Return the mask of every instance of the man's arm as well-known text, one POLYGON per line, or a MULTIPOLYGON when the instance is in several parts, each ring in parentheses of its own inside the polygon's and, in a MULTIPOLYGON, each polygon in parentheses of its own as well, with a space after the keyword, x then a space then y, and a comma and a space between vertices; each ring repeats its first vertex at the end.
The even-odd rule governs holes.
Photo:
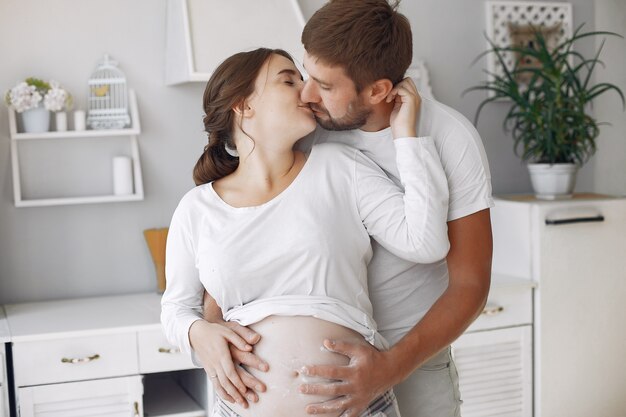
POLYGON ((369 403, 395 385, 403 381, 431 357, 450 344, 463 333, 481 312, 485 305, 490 285, 492 250, 492 238, 489 208, 471 215, 448 222, 448 232, 450 243, 450 250, 447 256, 449 275, 448 288, 419 322, 396 344, 388 351, 380 352, 368 345, 359 346, 340 341, 327 341, 326 345, 328 349, 350 357, 350 365, 342 367, 321 365, 307 367, 307 374, 340 381, 327 384, 309 384, 301 386, 301 392, 309 394, 322 394, 340 397, 333 400, 307 406, 307 413, 314 414, 345 410, 341 417, 355 417, 364 411, 369 403))

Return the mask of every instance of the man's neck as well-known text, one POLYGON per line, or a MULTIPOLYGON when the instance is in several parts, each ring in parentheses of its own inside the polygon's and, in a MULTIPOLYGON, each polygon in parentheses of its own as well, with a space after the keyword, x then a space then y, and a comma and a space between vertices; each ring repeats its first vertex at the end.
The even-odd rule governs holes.
POLYGON ((376 132, 388 128, 390 125, 390 116, 394 106, 394 103, 387 103, 383 102, 376 105, 372 107, 372 112, 368 118, 366 122, 360 129, 367 132, 376 132))

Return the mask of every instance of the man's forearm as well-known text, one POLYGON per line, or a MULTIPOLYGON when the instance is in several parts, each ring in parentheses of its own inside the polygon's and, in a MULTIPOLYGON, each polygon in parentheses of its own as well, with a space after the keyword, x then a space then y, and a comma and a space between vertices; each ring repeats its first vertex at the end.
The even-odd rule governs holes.
POLYGON ((457 339, 480 313, 484 307, 488 290, 484 285, 467 285, 454 288, 449 287, 433 306, 420 322, 388 351, 389 355, 393 360, 393 374, 396 380, 392 383, 395 385, 403 381, 431 357, 457 339))
POLYGON ((394 384, 401 382, 431 357, 450 344, 463 333, 482 311, 486 302, 490 286, 492 243, 489 210, 485 210, 448 223, 451 248, 447 258, 449 277, 449 284, 447 289, 426 314, 405 336, 388 351, 392 366, 394 384))
POLYGON ((224 323, 222 310, 216 302, 209 293, 205 291, 203 299, 203 318, 207 321, 213 323, 224 323))

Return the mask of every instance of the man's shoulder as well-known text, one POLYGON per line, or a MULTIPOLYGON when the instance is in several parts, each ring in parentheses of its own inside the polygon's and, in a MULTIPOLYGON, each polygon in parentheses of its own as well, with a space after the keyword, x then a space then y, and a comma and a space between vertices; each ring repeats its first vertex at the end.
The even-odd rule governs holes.
POLYGON ((423 97, 421 106, 423 112, 420 118, 420 123, 426 126, 430 134, 434 137, 443 137, 447 134, 456 134, 469 139, 480 140, 480 137, 474 125, 469 121, 467 117, 455 109, 434 99, 423 97))
POLYGON ((355 148, 343 143, 338 142, 334 142, 321 141, 323 142, 316 143, 312 146, 311 150, 312 154, 314 151, 317 155, 325 160, 332 159, 354 159, 355 154, 359 151, 355 148))

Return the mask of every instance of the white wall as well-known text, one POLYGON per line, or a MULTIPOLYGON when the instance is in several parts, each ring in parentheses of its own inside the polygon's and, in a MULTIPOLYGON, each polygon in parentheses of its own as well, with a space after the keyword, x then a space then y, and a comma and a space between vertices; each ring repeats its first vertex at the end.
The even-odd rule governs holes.
MULTIPOLYGON (((611 126, 602 126, 601 134, 598 140, 598 151, 595 158, 594 183, 594 189, 598 192, 610 194, 626 195, 626 115, 619 99, 615 93, 610 92, 598 99, 595 105, 595 113, 599 121, 610 122, 611 126)), ((598 82, 610 82, 616 85, 626 94, 626 39, 608 38, 603 50, 602 59, 607 66, 598 68, 596 78, 598 82)), ((626 0, 596 0, 596 25, 597 29, 612 31, 626 37, 626 0)), ((597 47, 601 46, 599 38, 597 47)))
MULTIPOLYGON (((57 79, 75 94, 79 107, 85 104, 86 82, 97 61, 105 51, 119 61, 131 87, 136 89, 143 131, 139 138, 146 198, 143 202, 16 209, 13 205, 7 114, 0 110, 0 303, 57 298, 149 291, 155 288, 155 272, 141 232, 146 228, 166 226, 179 199, 192 185, 191 170, 205 143, 201 120, 202 83, 167 88, 164 84, 165 26, 165 0, 81 0, 0 0, 0 93, 27 76, 57 79)), ((404 0, 401 9, 410 20, 414 31, 415 55, 425 59, 430 70, 435 95, 443 102, 459 110, 472 120, 481 94, 461 96, 461 91, 483 80, 481 65, 469 67, 474 58, 486 48, 483 33, 485 29, 484 2, 480 0, 404 0)), ((490 161, 495 193, 530 192, 526 169, 512 153, 512 140, 503 134, 500 125, 506 107, 498 103, 486 109, 478 126, 490 161)), ((574 0, 575 24, 586 21, 590 30, 594 25, 594 4, 585 0, 574 0)), ((602 188, 604 183, 593 173, 593 163, 583 171, 578 189, 602 188)), ((301 0, 306 18, 324 2, 320 0, 301 0)), ((49 158, 57 161, 67 152, 69 144, 50 149, 49 158)), ((593 50, 593 43, 582 47, 582 52, 593 50)), ((85 161, 85 170, 98 169, 85 161)), ((605 151, 611 154, 614 145, 607 145, 605 151)))

